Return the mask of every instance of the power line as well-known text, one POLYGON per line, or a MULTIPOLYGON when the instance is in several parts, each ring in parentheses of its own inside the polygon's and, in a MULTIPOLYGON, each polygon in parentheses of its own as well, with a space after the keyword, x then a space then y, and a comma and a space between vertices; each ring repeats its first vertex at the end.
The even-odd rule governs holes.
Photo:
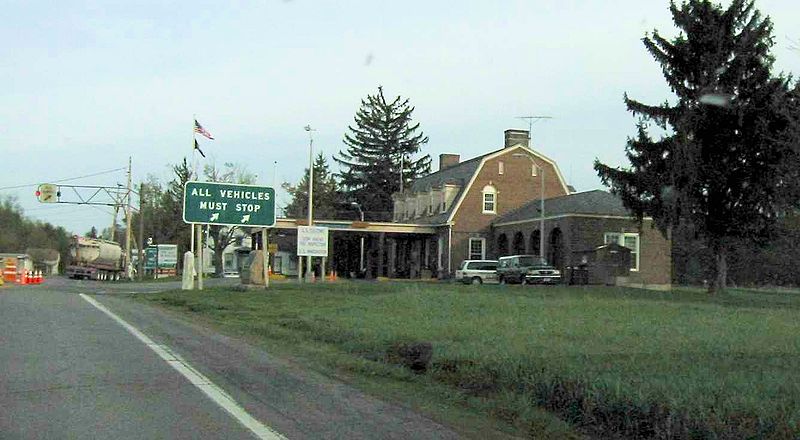
MULTIPOLYGON (((81 176, 63 179, 52 181, 52 183, 59 183, 91 177, 107 174, 119 171, 126 170, 126 166, 121 168, 119 168, 100 172, 81 176)), ((29 184, 13 186, 4 187, 0 187, 0 190, 16 189, 37 186, 41 183, 35 183, 33 184, 29 184)))
POLYGON ((109 215, 113 215, 113 213, 112 212, 94 205, 85 205, 105 213, 109 215))

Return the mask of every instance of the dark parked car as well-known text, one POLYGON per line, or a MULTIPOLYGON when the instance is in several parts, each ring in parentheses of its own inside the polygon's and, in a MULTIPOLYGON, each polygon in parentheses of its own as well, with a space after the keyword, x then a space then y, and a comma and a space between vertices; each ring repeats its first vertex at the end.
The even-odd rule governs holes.
POLYGON ((498 281, 502 284, 510 283, 531 284, 555 284, 561 282, 561 272, 547 262, 543 257, 532 255, 515 255, 513 256, 501 257, 498 261, 498 267, 497 271, 498 281))

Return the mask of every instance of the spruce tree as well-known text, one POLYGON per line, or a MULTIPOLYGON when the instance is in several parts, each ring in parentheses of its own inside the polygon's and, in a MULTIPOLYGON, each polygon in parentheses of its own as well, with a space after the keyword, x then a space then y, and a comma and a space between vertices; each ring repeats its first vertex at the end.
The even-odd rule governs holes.
MULTIPOLYGON (((316 157, 313 164, 314 173, 313 196, 313 214, 315 219, 334 219, 346 216, 352 209, 344 205, 344 197, 339 190, 339 186, 334 175, 330 170, 328 163, 323 154, 319 153, 316 157)), ((287 191, 293 200, 285 207, 285 215, 291 218, 306 219, 308 210, 308 169, 306 168, 300 181, 294 186, 287 183, 282 184, 283 189, 287 191)))
POLYGON ((714 276, 710 292, 725 290, 727 278, 727 256, 733 244, 745 238, 757 243, 774 230, 775 220, 792 201, 797 189, 798 156, 796 94, 790 87, 791 78, 772 75, 773 58, 769 52, 773 44, 772 23, 755 9, 753 0, 734 0, 727 9, 706 0, 691 0, 670 5, 673 21, 681 33, 669 41, 656 31, 643 39, 644 46, 661 66, 665 79, 677 99, 653 107, 624 96, 628 110, 639 117, 636 136, 628 139, 626 153, 631 164, 629 168, 613 168, 596 161, 595 168, 604 183, 611 186, 613 192, 620 195, 625 205, 639 217, 652 216, 663 233, 677 226, 690 225, 713 254, 714 276), (663 134, 656 138, 649 132, 654 125, 663 134))
POLYGON ((355 126, 349 126, 343 140, 348 148, 333 159, 344 168, 340 173, 341 183, 347 196, 361 205, 367 219, 385 221, 391 219, 393 207, 392 194, 409 185, 416 178, 429 173, 431 160, 429 155, 419 156, 422 146, 428 142, 428 138, 419 129, 419 124, 412 121, 413 108, 409 103, 409 99, 398 96, 389 103, 384 96, 383 89, 379 86, 377 94, 368 96, 361 101, 361 105, 354 118, 355 126))

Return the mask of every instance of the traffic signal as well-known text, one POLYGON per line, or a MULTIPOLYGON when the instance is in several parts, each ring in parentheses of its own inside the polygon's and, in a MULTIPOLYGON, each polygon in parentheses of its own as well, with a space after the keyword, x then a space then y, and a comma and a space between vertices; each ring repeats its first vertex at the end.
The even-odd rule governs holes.
POLYGON ((39 202, 46 203, 57 203, 60 196, 60 192, 57 186, 53 184, 40 184, 35 193, 35 194, 39 202))

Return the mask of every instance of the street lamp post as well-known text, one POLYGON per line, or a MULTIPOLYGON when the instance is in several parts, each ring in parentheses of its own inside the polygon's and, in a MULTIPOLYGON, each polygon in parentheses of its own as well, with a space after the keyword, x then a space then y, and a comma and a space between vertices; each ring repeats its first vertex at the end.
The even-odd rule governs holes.
POLYGON ((539 255, 543 260, 545 253, 544 254, 545 247, 545 234, 544 230, 545 218, 545 208, 544 204, 545 196, 545 187, 544 170, 530 155, 522 153, 516 153, 512 156, 519 157, 526 157, 532 162, 540 177, 540 243, 539 255))
POLYGON ((544 246, 545 242, 544 223, 545 219, 544 196, 545 192, 544 179, 544 169, 537 164, 535 164, 538 170, 541 177, 540 186, 541 186, 540 203, 540 259, 544 260, 544 246))
MULTIPOLYGON (((360 273, 364 273, 364 237, 362 233, 360 240, 360 256, 359 265, 360 273)), ((355 202, 351 202, 351 206, 355 207, 359 211, 361 223, 365 222, 364 221, 364 213, 359 203, 355 202)))
MULTIPOLYGON (((304 128, 309 134, 309 167, 308 190, 308 226, 312 226, 313 220, 313 141, 313 130, 310 125, 306 125, 304 128)), ((308 255, 306 261, 306 279, 309 283, 312 279, 313 274, 312 261, 312 256, 308 255)))

